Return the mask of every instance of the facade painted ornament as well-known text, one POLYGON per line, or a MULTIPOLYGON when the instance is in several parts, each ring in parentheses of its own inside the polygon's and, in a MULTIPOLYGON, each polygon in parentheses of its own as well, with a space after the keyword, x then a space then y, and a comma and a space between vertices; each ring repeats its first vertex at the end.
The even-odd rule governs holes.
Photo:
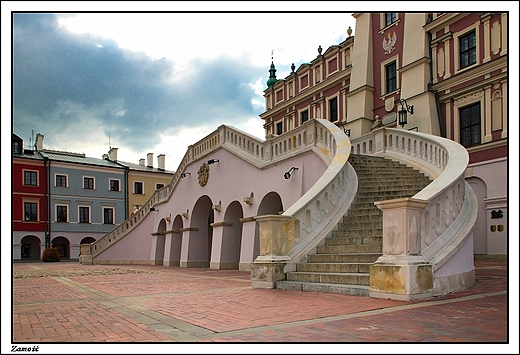
POLYGON ((203 187, 204 186, 207 184, 209 177, 209 168, 210 170, 209 164, 205 163, 203 163, 199 169, 197 173, 198 173, 198 177, 199 185, 203 187))
POLYGON ((397 41, 397 36, 395 32, 393 32, 393 34, 388 33, 387 36, 387 38, 383 38, 383 41, 382 46, 385 52, 385 54, 389 54, 395 49, 395 45, 397 41))

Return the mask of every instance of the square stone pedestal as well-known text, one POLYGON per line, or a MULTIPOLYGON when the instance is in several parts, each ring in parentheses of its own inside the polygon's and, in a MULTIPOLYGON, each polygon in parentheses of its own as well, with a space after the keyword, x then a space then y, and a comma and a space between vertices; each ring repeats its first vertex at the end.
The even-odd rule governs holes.
POLYGON ((377 262, 370 266, 370 297, 383 298, 409 301, 433 297, 433 272, 432 265, 428 263, 420 256, 416 257, 412 256, 404 257, 386 257, 382 256, 377 262))

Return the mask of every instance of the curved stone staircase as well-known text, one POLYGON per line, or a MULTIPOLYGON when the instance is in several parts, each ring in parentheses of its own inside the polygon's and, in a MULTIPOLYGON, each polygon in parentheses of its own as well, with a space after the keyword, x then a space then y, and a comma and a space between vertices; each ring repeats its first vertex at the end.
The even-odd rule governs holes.
POLYGON ((324 239, 324 244, 317 247, 316 253, 307 255, 306 262, 296 264, 296 271, 287 273, 286 280, 277 282, 276 287, 280 289, 290 289, 294 290, 352 294, 362 296, 369 296, 369 268, 382 254, 382 211, 375 206, 373 202, 404 197, 411 197, 428 185, 431 181, 427 176, 414 169, 397 162, 382 157, 350 154, 349 161, 358 175, 358 190, 352 206, 334 231, 324 239))

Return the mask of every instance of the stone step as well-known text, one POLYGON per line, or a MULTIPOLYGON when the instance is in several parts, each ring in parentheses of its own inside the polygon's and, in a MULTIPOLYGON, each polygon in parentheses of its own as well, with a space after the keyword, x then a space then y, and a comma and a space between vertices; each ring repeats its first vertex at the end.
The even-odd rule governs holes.
POLYGON ((342 254, 347 253, 380 253, 382 250, 382 245, 372 245, 368 244, 366 245, 337 245, 329 246, 325 245, 321 246, 317 246, 317 253, 329 254, 338 253, 342 254))
POLYGON ((310 292, 335 293, 333 294, 346 294, 350 295, 368 297, 369 295, 369 286, 357 285, 334 284, 320 283, 299 282, 295 281, 278 281, 276 284, 276 288, 280 289, 301 291, 310 292))
POLYGON ((277 282, 277 288, 294 290, 351 294, 363 296, 369 296, 369 275, 370 267, 382 254, 382 211, 375 206, 374 202, 413 196, 420 191, 430 183, 429 178, 417 170, 400 163, 381 157, 354 155, 350 155, 350 161, 358 176, 358 190, 352 205, 349 210, 338 224, 336 229, 325 239, 324 244, 316 247, 316 253, 306 255, 306 262, 296 264, 296 271, 287 273, 286 280, 277 282))
POLYGON ((311 282, 322 283, 342 284, 355 285, 362 285, 369 286, 369 273, 330 273, 308 272, 287 272, 287 281, 311 282))
POLYGON ((350 218, 345 221, 338 224, 338 231, 347 231, 353 229, 381 229, 382 227, 382 222, 383 221, 374 219, 375 220, 359 220, 356 218, 350 218))
POLYGON ((347 253, 341 254, 338 253, 334 254, 311 254, 307 255, 307 262, 310 263, 369 263, 373 263, 383 254, 379 253, 361 253, 363 254, 355 253, 347 253))
POLYGON ((373 263, 302 263, 297 265, 297 269, 296 272, 303 272, 326 273, 370 273, 370 265, 373 263))
POLYGON ((333 233, 331 238, 326 238, 325 243, 326 246, 339 245, 361 245, 359 244, 371 245, 373 244, 382 245, 382 236, 363 236, 365 235, 357 236, 352 236, 349 231, 342 231, 337 233, 333 233))

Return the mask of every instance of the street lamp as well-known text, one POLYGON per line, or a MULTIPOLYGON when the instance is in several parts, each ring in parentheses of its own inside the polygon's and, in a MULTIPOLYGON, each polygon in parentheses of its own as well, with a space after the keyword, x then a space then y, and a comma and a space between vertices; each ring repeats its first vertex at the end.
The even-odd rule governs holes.
POLYGON ((414 112, 413 105, 411 106, 408 105, 405 99, 401 99, 397 101, 396 102, 401 105, 401 109, 399 110, 398 111, 398 122, 401 127, 404 127, 407 123, 407 113, 413 114, 414 112))

